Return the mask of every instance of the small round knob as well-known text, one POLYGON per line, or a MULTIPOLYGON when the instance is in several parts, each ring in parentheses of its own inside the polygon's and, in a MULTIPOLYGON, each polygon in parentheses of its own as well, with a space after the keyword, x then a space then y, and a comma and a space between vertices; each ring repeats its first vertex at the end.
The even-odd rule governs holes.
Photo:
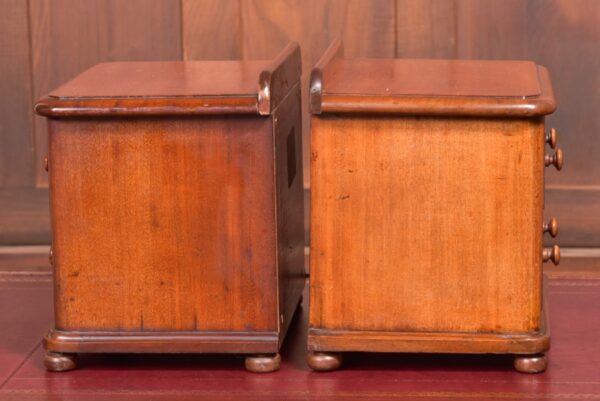
POLYGON ((560 262, 560 247, 557 245, 555 245, 550 248, 544 248, 542 254, 543 262, 547 262, 550 260, 552 261, 554 265, 558 265, 560 262))
POLYGON ((554 165, 556 169, 560 171, 562 169, 563 163, 563 153, 561 149, 556 149, 555 153, 552 155, 545 155, 544 162, 545 160, 545 166, 547 166, 554 165))
POLYGON ((549 233, 552 237, 556 237, 558 233, 558 224, 556 218, 552 217, 548 222, 543 224, 543 233, 549 233))
POLYGON ((48 157, 47 155, 44 159, 44 165, 45 171, 49 171, 48 157))
POLYGON ((555 128, 552 128, 546 135, 545 140, 548 145, 553 149, 555 149, 557 144, 557 132, 555 128))
POLYGON ((49 251, 49 261, 50 265, 51 265, 55 264, 53 262, 53 251, 52 246, 49 251))

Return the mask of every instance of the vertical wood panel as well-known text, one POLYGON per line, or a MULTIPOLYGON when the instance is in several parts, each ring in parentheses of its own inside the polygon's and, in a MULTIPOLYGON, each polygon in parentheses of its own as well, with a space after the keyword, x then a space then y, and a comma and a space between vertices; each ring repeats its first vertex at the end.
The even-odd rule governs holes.
POLYGON ((397 0, 396 5, 396 57, 401 58, 456 58, 456 2, 452 0, 397 0))
POLYGON ((549 68, 558 105, 557 111, 547 119, 549 124, 559 130, 559 145, 565 152, 565 164, 561 173, 548 169, 547 183, 563 185, 600 185, 600 90, 600 0, 529 0, 528 19, 529 57, 549 68))
POLYGON ((556 240, 546 238, 547 242, 573 246, 600 246, 600 226, 597 221, 600 204, 600 112, 600 2, 595 0, 530 0, 528 11, 529 56, 549 68, 552 78, 558 105, 557 112, 547 118, 548 125, 556 127, 559 132, 559 145, 565 152, 565 164, 561 173, 549 168, 546 177, 549 188, 546 204, 546 216, 557 216, 561 232, 556 240))
POLYGON ((27 3, 20 0, 0 0, 0 61, 0 187, 28 186, 32 184, 33 175, 32 156, 31 152, 32 144, 32 127, 31 98, 29 45, 27 17, 27 3))
POLYGON ((185 60, 214 59, 241 59, 241 19, 239 1, 205 0, 201 2, 196 0, 182 0, 182 17, 183 55, 185 60))
MULTIPOLYGON (((46 175, 41 166, 46 146, 45 121, 36 118, 33 129, 31 106, 34 99, 94 64, 106 60, 205 59, 271 58, 290 40, 300 41, 303 54, 303 105, 307 104, 307 77, 313 64, 334 37, 343 37, 347 57, 435 57, 532 59, 549 67, 558 101, 558 111, 548 119, 548 124, 557 127, 560 133, 559 145, 565 150, 566 162, 562 173, 547 169, 547 181, 553 190, 566 192, 560 195, 560 210, 569 211, 564 218, 579 222, 578 216, 588 216, 600 202, 600 193, 583 205, 578 205, 579 191, 596 191, 600 180, 600 134, 600 51, 600 0, 513 0, 493 1, 471 0, 285 0, 279 1, 257 0, 28 0, 0 0, 2 12, 0 16, 0 90, 3 100, 0 110, 0 188, 46 185, 46 175), (27 22, 27 5, 31 16, 27 22)), ((599 246, 594 236, 582 235, 577 225, 568 224, 560 235, 572 245, 599 246)), ((308 146, 308 110, 304 107, 304 145, 308 146)), ((545 208, 551 213, 554 201, 549 197, 545 208)))
MULTIPOLYGON (((126 1, 112 0, 30 0, 30 20, 32 44, 34 97, 39 97, 100 61, 131 60, 173 60, 182 59, 181 45, 180 4, 179 0, 130 0, 126 1)), ((40 186, 47 185, 47 177, 41 164, 47 148, 46 123, 41 117, 35 117, 35 154, 37 166, 37 181, 40 186)))
POLYGON ((0 244, 7 245, 17 245, 50 244, 50 231, 49 198, 47 189, 25 188, 0 188, 0 244))
POLYGON ((298 41, 302 47, 303 71, 302 85, 304 165, 305 171, 304 178, 306 187, 309 179, 308 168, 310 122, 308 108, 308 78, 312 67, 332 40, 338 37, 343 38, 345 53, 348 57, 393 57, 395 53, 395 7, 394 0, 379 0, 375 1, 357 0, 308 0, 304 1, 292 0, 280 1, 258 0, 242 0, 242 54, 244 58, 271 58, 291 40, 298 41))
POLYGON ((526 16, 527 0, 519 0, 485 1, 477 0, 458 0, 457 7, 457 58, 492 59, 521 59, 526 56, 527 32, 527 21, 526 16))
POLYGON ((344 42, 345 54, 349 57, 393 57, 395 52, 394 0, 363 1, 351 0, 333 0, 329 1, 315 0, 300 1, 292 0, 274 2, 267 0, 246 0, 242 3, 242 51, 244 58, 272 58, 290 40, 298 41, 302 47, 303 59, 303 70, 306 74, 334 38, 341 37, 344 42))

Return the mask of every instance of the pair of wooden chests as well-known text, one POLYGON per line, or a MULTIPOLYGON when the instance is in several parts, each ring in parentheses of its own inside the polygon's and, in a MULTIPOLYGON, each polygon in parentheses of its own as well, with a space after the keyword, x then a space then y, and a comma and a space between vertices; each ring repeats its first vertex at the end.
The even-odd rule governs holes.
MULTIPOLYGON (((305 281, 300 48, 292 43, 271 61, 125 62, 98 64, 37 102, 36 111, 48 118, 49 148, 47 163, 50 191, 55 302, 55 326, 45 337, 47 369, 55 371, 74 369, 78 353, 243 353, 248 371, 271 372, 280 366, 279 350, 302 297, 305 281)), ((343 59, 339 40, 330 46, 312 72, 310 86, 311 132, 310 155, 310 275, 308 365, 316 370, 333 370, 340 366, 342 352, 514 353, 516 370, 536 373, 545 370, 549 338, 541 262, 560 259, 559 247, 543 248, 543 233, 557 234, 556 221, 543 222, 545 166, 562 167, 562 151, 545 154, 546 144, 555 149, 556 131, 545 132, 544 115, 554 112, 555 102, 547 69, 527 61, 343 59)))

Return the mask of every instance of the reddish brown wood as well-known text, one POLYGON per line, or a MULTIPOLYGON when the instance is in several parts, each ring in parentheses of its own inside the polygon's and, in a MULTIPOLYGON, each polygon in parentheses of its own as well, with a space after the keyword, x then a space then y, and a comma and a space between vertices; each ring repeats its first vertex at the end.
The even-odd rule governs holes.
POLYGON ((0 244, 19 245, 49 244, 50 240, 50 221, 48 201, 48 189, 43 189, 22 187, 20 188, 0 188, 0 218, 0 244))
POLYGON ((318 115, 321 111, 321 107, 323 88, 323 71, 328 64, 335 58, 339 58, 343 57, 343 45, 341 39, 335 39, 327 49, 311 71, 310 82, 310 89, 309 93, 310 99, 310 111, 318 115))
MULTIPOLYGON (((547 187, 545 200, 546 206, 545 219, 555 216, 560 226, 560 245, 574 247, 598 247, 600 243, 600 232, 598 228, 600 224, 600 186, 574 185, 572 186, 553 186, 547 187)), ((553 239, 546 236, 543 243, 549 246, 554 243, 553 239)), ((571 163, 568 163, 564 170, 559 173, 568 173, 571 163)), ((556 173, 553 168, 547 173, 551 174, 556 173)), ((574 157, 569 157, 570 161, 574 157)))
MULTIPOLYGON (((31 78, 33 100, 40 97, 94 65, 106 61, 128 61, 181 60, 182 55, 181 34, 181 9, 179 1, 165 0, 133 0, 129 1, 109 0, 42 0, 28 2, 30 49, 32 67, 31 78)), ((35 125, 34 142, 37 185, 47 186, 47 176, 43 169, 42 160, 47 151, 47 127, 43 118, 34 116, 35 125)))
POLYGON ((256 96, 220 97, 216 96, 201 100, 177 97, 169 98, 158 98, 150 100, 145 98, 98 99, 60 99, 50 98, 40 99, 36 104, 35 109, 38 114, 50 117, 75 117, 79 116, 98 117, 118 115, 119 116, 168 116, 231 114, 258 114, 256 96))
POLYGON ((300 47, 293 43, 288 46, 272 61, 216 61, 182 62, 127 62, 98 64, 52 92, 36 104, 36 110, 39 114, 56 117, 75 116, 101 116, 122 115, 127 116, 150 115, 242 114, 270 115, 300 79, 300 47), (165 76, 171 77, 170 81, 156 78, 165 76))
POLYGON ((309 352, 307 358, 307 363, 310 368, 317 371, 332 371, 338 369, 341 365, 343 358, 342 354, 338 353, 326 352, 309 352))
MULTIPOLYGON (((408 115, 494 116, 510 116, 531 117, 552 113, 556 107, 552 88, 547 70, 530 62, 516 61, 434 60, 415 60, 331 59, 327 57, 323 61, 330 60, 326 68, 318 65, 315 71, 316 82, 322 82, 311 89, 311 108, 316 115, 321 112, 374 113, 390 113, 408 115)), ((337 44, 332 44, 329 53, 334 53, 337 44)))
POLYGON ((53 98, 86 100, 92 98, 162 98, 179 97, 198 98, 199 103, 205 97, 222 96, 256 96, 259 73, 270 65, 270 60, 217 61, 216 60, 181 62, 177 61, 165 62, 120 62, 100 63, 85 71, 72 80, 50 92, 49 96, 53 98), (170 76, 170 80, 160 79, 165 76, 170 76))
POLYGON ((273 110, 298 82, 301 74, 301 61, 300 48, 298 44, 294 42, 287 45, 280 53, 260 74, 259 80, 258 103, 258 109, 260 114, 265 115, 271 114, 273 110))
POLYGON ((475 331, 467 332, 429 332, 421 330, 415 330, 393 331, 389 330, 379 331, 351 330, 331 330, 309 327, 308 338, 308 349, 315 351, 331 351, 335 352, 352 351, 387 352, 454 353, 469 354, 473 353, 518 354, 525 355, 542 353, 550 349, 550 328, 548 322, 548 310, 547 301, 543 300, 539 329, 531 332, 479 332, 475 331))
MULTIPOLYGON (((417 96, 440 97, 446 96, 459 97, 538 97, 541 92, 536 64, 530 61, 453 60, 433 59, 347 59, 337 58, 330 61, 324 70, 323 93, 331 95, 375 95, 391 97, 412 95, 417 96)), ((335 42, 329 49, 335 48, 335 42)))
POLYGON ((241 36, 243 25, 240 16, 240 2, 224 2, 220 0, 205 0, 201 2, 194 0, 182 0, 181 4, 182 10, 182 43, 184 60, 195 60, 210 59, 221 60, 242 58, 241 36), (199 40, 199 38, 210 38, 210 40, 199 40))
MULTIPOLYGON (((28 3, 18 0, 7 0, 2 3, 3 11, 0 16, 0 96, 3 100, 0 109, 0 190, 9 187, 29 187, 35 182, 32 155, 31 151, 34 146, 33 136, 29 134, 33 128, 33 122, 31 118, 31 76, 30 43, 28 29, 28 3)), ((0 202, 0 209, 8 210, 9 205, 0 202)))
MULTIPOLYGON (((226 331, 190 330, 174 331, 137 331, 112 329, 105 331, 70 331, 52 330, 44 338, 44 346, 49 352, 58 351, 62 353, 186 353, 274 353, 279 351, 279 337, 276 330, 269 332, 265 331, 245 332, 236 330, 226 331)), ((85 322, 85 316, 80 319, 85 322)))
POLYGON ((543 116, 556 108, 547 71, 531 62, 492 61, 343 59, 330 57, 328 64, 316 68, 323 71, 321 107, 314 108, 311 129, 311 295, 308 349, 319 352, 365 351, 386 352, 498 353, 539 354, 549 348, 549 336, 543 307, 542 262, 550 259, 559 262, 558 247, 542 250, 546 129, 543 116))
MULTIPOLYGON (((590 118, 599 107, 600 93, 591 83, 600 69, 600 58, 595 50, 600 37, 596 25, 600 4, 597 0, 508 0, 496 2, 420 0, 388 0, 373 2, 322 1, 314 0, 301 2, 260 0, 223 4, 219 1, 135 0, 124 2, 117 0, 44 0, 28 2, 7 0, 3 8, 2 89, 6 102, 2 112, 0 136, 1 173, 6 189, 35 185, 47 185, 43 164, 46 133, 43 119, 35 116, 36 135, 31 136, 31 94, 37 97, 98 62, 112 60, 179 60, 183 54, 186 60, 207 59, 272 58, 291 37, 302 45, 305 88, 308 73, 331 39, 343 36, 348 55, 359 57, 394 57, 492 59, 533 59, 549 68, 560 109, 547 120, 548 126, 556 126, 563 135, 561 142, 570 162, 564 172, 549 171, 546 179, 560 195, 560 203, 554 203, 554 197, 546 199, 548 205, 558 209, 566 204, 562 239, 576 246, 599 246, 598 233, 589 219, 597 214, 593 203, 581 202, 581 188, 590 191, 598 189, 597 136, 590 134, 598 131, 600 118, 590 118), (197 40, 205 36, 212 40, 197 40)), ((23 224, 35 226, 40 210, 23 216, 23 224)), ((308 162, 308 141, 304 140, 305 154, 308 162)), ((306 131, 309 116, 305 115, 304 126, 306 131)), ((8 215, 9 205, 1 205, 8 215)))
POLYGON ((247 370, 256 373, 268 373, 279 370, 281 362, 281 356, 278 353, 265 355, 264 354, 248 356, 245 359, 245 366, 247 370))
POLYGON ((278 353, 304 287, 301 137, 295 132, 301 132, 299 74, 299 54, 297 46, 290 46, 272 62, 123 63, 99 65, 39 102, 37 110, 49 116, 49 163, 53 261, 55 276, 55 329, 44 339, 47 351, 62 353, 97 352, 177 352, 278 353), (271 71, 264 84, 271 110, 269 115, 259 115, 258 83, 263 71, 271 71), (145 87, 143 81, 154 76, 154 84, 145 87), (207 102, 214 106, 208 113, 203 108, 207 102))
POLYGON ((75 354, 59 353, 48 351, 44 358, 44 365, 48 371, 60 372, 72 370, 76 368, 77 364, 77 355, 75 354))
POLYGON ((539 354, 532 356, 524 356, 520 355, 515 357, 514 364, 515 369, 520 372, 525 373, 541 373, 545 371, 547 367, 547 357, 543 354, 539 354))

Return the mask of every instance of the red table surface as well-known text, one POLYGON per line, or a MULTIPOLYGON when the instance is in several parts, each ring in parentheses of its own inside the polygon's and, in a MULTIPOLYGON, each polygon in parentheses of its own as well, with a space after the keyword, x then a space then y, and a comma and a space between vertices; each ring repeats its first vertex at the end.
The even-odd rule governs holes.
POLYGON ((0 400, 202 400, 384 400, 391 399, 414 400, 473 399, 484 400, 579 399, 600 399, 600 280, 549 280, 550 321, 552 340, 548 369, 544 374, 531 375, 516 373, 512 367, 512 358, 504 356, 424 355, 400 354, 347 354, 342 370, 328 373, 313 373, 305 364, 306 305, 298 311, 282 352, 283 363, 280 371, 262 375, 245 372, 241 356, 223 355, 81 355, 79 369, 70 372, 56 373, 45 372, 42 362, 41 337, 52 324, 52 288, 49 276, 20 276, 2 275, 0 279, 0 400))

